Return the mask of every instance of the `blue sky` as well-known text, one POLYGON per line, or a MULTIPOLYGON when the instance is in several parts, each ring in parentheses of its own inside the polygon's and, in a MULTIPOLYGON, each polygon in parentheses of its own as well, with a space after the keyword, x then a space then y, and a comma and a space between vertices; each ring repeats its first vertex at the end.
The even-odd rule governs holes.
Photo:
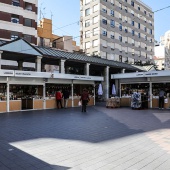
MULTIPOLYGON (((78 24, 78 22, 80 18, 80 0, 60 0, 62 1, 54 0, 39 0, 39 10, 41 9, 42 12, 45 18, 51 18, 51 13, 53 16, 53 28, 54 34, 61 35, 70 35, 77 38, 74 39, 77 41, 78 46, 79 44, 79 32, 80 28, 78 24), (65 26, 71 24, 73 24, 72 25, 62 28, 61 27, 65 26)), ((166 31, 170 30, 170 8, 167 8, 154 14, 155 22, 155 29, 154 31, 155 35, 155 39, 159 41, 161 35, 163 35, 166 31)), ((169 6, 170 6, 170 1, 168 0, 142 0, 145 4, 151 7, 153 11, 169 6)))

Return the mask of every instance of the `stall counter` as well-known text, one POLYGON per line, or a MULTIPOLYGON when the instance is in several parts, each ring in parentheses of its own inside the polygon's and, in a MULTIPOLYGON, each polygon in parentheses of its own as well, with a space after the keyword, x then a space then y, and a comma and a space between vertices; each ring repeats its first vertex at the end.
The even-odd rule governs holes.
MULTIPOLYGON (((159 97, 155 97, 153 98, 152 99, 152 108, 159 108, 159 97)), ((164 103, 164 107, 165 109, 169 109, 170 107, 170 99, 168 98, 167 97, 168 102, 166 103, 164 103)))
POLYGON ((33 109, 43 109, 43 99, 34 99, 33 102, 33 109))
POLYGON ((10 100, 9 105, 9 111, 18 111, 22 110, 22 104, 21 100, 10 100))
POLYGON ((131 97, 121 97, 120 100, 120 106, 123 107, 131 107, 131 97))
POLYGON ((0 113, 5 112, 7 112, 7 102, 5 101, 0 101, 0 113))

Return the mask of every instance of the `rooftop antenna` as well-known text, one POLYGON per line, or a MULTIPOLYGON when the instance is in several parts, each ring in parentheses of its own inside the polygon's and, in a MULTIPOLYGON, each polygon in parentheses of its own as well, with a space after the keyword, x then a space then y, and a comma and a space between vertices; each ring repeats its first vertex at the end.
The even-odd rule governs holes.
POLYGON ((46 15, 45 11, 46 7, 43 8, 43 14, 42 12, 43 18, 45 18, 45 13, 46 15))
POLYGON ((42 10, 41 10, 43 2, 42 2, 40 6, 39 16, 40 14, 39 19, 40 21, 42 18, 42 10))
POLYGON ((50 10, 51 14, 51 19, 52 21, 53 14, 50 10))

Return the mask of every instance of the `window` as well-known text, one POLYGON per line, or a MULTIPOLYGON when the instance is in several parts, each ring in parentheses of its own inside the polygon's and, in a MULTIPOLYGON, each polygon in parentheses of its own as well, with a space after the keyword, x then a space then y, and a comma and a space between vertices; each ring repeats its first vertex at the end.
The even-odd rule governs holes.
POLYGON ((98 23, 98 16, 94 16, 96 17, 93 17, 93 24, 98 23))
POLYGON ((150 26, 152 26, 152 22, 150 21, 149 20, 150 26))
POLYGON ((146 41, 147 41, 147 37, 146 34, 144 38, 145 40, 146 41))
POLYGON ((98 5, 94 5, 93 8, 93 12, 94 12, 98 11, 99 7, 98 9, 99 6, 98 5))
POLYGON ((140 10, 140 6, 138 4, 138 10, 140 10))
POLYGON ((110 26, 113 27, 115 26, 115 21, 113 20, 110 21, 110 26))
POLYGON ((128 37, 124 37, 125 44, 126 43, 128 43, 128 37))
POLYGON ((125 20, 126 24, 128 20, 126 15, 124 19, 125 20))
POLYGON ((106 0, 102 0, 106 2, 108 1, 106 0))
POLYGON ((133 22, 132 20, 131 25, 134 26, 134 21, 133 22))
POLYGON ((138 42, 138 46, 140 49, 141 46, 141 42, 138 42))
POLYGON ((105 47, 107 47, 107 43, 104 39, 102 42, 102 46, 105 47))
POLYGON ((119 62, 122 62, 122 55, 119 55, 119 62))
POLYGON ((99 31, 99 30, 98 26, 97 28, 94 28, 93 31, 93 35, 98 35, 99 31))
POLYGON ((140 23, 138 23, 138 29, 140 29, 140 23))
POLYGON ((119 13, 119 19, 122 20, 122 15, 123 14, 119 13))
POLYGON ((135 51, 136 50, 132 49, 132 55, 135 55, 135 51))
POLYGON ((124 1, 127 2, 127 0, 124 1))
POLYGON ((90 20, 86 20, 85 23, 85 27, 91 26, 90 25, 90 20))
POLYGON ((107 25, 107 20, 106 19, 102 19, 102 23, 106 25, 107 25))
POLYGON ((12 5, 15 6, 20 6, 20 1, 18 0, 12 0, 12 5))
POLYGON ((152 29, 150 29, 150 34, 152 34, 152 29))
POLYGON ((125 11, 127 14, 128 11, 127 6, 125 6, 125 11))
POLYGON ((134 6, 134 1, 131 1, 131 6, 135 7, 134 6))
POLYGON ((114 11, 112 9, 110 12, 111 17, 112 16, 114 16, 114 11))
POLYGON ((144 14, 146 15, 146 10, 144 10, 144 14))
POLYGON ((24 26, 32 27, 32 20, 30 19, 25 18, 24 21, 24 26))
POLYGON ((27 2, 25 2, 25 10, 32 11, 32 4, 27 2))
POLYGON ((111 5, 115 6, 114 5, 114 0, 111 0, 111 5))
POLYGON ((24 35, 24 39, 30 43, 31 43, 31 39, 32 39, 31 35, 24 35))
POLYGON ((142 37, 141 36, 139 32, 138 34, 138 38, 142 37))
POLYGON ((147 54, 146 52, 145 59, 147 59, 147 54))
POLYGON ((17 32, 11 32, 11 40, 14 40, 18 38, 19 37, 17 32))
POLYGON ((122 35, 120 35, 119 38, 120 42, 122 42, 122 35))
POLYGON ((85 0, 85 4, 89 4, 91 0, 85 0))
POLYGON ((90 31, 86 31, 85 34, 86 39, 87 38, 90 37, 90 31))
POLYGON ((93 47, 99 46, 98 45, 98 39, 94 40, 93 41, 93 47))
POLYGON ((89 8, 85 10, 85 16, 91 15, 90 14, 90 8, 89 8))
POLYGON ((102 33, 103 36, 107 36, 107 31, 105 30, 103 30, 102 33))
POLYGON ((17 15, 12 14, 11 17, 11 22, 14 23, 19 23, 19 16, 17 15))
POLYGON ((120 22, 119 26, 119 30, 122 31, 122 24, 120 22))
POLYGON ((119 3, 119 7, 122 11, 122 5, 123 4, 119 3))
POLYGON ((131 10, 131 13, 134 17, 134 12, 135 11, 131 10))
POLYGON ((145 27, 144 26, 144 31, 147 32, 147 28, 145 27))
POLYGON ((135 43, 134 39, 132 39, 132 40, 132 44, 134 47, 135 43))
POLYGON ((126 26, 125 29, 125 33, 128 33, 128 30, 126 26))
POLYGON ((113 31, 111 34, 111 39, 114 39, 115 37, 113 31))
POLYGON ((105 13, 107 13, 107 9, 103 8, 102 7, 102 11, 105 13))
POLYGON ((85 45, 85 49, 91 48, 90 47, 90 42, 86 42, 85 45))
POLYGON ((132 31, 132 36, 136 35, 135 34, 135 31, 133 29, 132 31))
POLYGON ((152 43, 152 39, 150 39, 150 43, 152 43))

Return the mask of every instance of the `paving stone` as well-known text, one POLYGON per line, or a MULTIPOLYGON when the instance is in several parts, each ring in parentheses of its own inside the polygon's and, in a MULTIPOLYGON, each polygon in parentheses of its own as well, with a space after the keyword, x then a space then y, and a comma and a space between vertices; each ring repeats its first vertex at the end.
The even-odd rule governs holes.
POLYGON ((169 170, 170 164, 170 139, 169 135, 170 131, 170 116, 169 112, 164 110, 167 121, 162 121, 163 112, 159 110, 131 110, 130 108, 108 109, 97 103, 97 105, 93 107, 88 107, 88 114, 82 114, 80 108, 71 108, 63 110, 55 110, 57 109, 45 110, 8 113, 0 114, 0 170, 17 169, 32 170, 36 169, 47 170, 55 169, 60 170, 69 170, 67 169, 77 170, 137 170, 141 169, 146 170, 169 170))

